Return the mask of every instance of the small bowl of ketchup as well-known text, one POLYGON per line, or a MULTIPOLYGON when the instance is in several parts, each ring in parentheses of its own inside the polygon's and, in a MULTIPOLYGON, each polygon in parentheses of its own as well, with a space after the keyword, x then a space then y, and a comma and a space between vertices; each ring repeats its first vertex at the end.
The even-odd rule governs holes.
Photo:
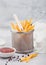
POLYGON ((14 55, 16 51, 16 49, 11 47, 1 47, 0 50, 0 57, 10 57, 14 55))

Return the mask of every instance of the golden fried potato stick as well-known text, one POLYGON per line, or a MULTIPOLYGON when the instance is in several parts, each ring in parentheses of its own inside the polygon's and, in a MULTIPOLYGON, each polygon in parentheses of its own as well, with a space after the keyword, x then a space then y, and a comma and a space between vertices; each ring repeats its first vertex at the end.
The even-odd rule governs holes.
POLYGON ((11 28, 15 30, 16 29, 16 25, 12 22, 9 24, 11 24, 11 28))
POLYGON ((28 31, 34 30, 34 26, 33 25, 28 27, 28 31))
POLYGON ((23 27, 24 30, 25 28, 25 27, 27 24, 26 20, 22 21, 21 22, 21 23, 23 27))
POLYGON ((18 30, 18 32, 22 32, 21 31, 16 23, 16 30, 18 30))
POLYGON ((12 21, 11 23, 11 28, 18 31, 18 32, 22 32, 21 31, 18 26, 18 25, 13 23, 12 21))
POLYGON ((24 25, 25 25, 23 21, 20 22, 24 30, 24 25))
POLYGON ((31 23, 27 20, 23 20, 25 21, 21 21, 21 23, 24 29, 28 27, 30 24, 31 23))
POLYGON ((34 26, 29 26, 29 27, 24 29, 23 32, 28 32, 34 30, 34 26))
POLYGON ((30 60, 38 55, 38 53, 33 53, 35 54, 30 54, 29 57, 28 56, 26 62, 29 62, 30 60))
POLYGON ((30 60, 31 59, 37 56, 39 54, 37 53, 32 53, 34 54, 30 54, 30 55, 26 57, 22 57, 20 61, 23 62, 29 62, 30 60))
POLYGON ((31 27, 30 23, 27 23, 25 27, 26 30, 30 25, 31 27))

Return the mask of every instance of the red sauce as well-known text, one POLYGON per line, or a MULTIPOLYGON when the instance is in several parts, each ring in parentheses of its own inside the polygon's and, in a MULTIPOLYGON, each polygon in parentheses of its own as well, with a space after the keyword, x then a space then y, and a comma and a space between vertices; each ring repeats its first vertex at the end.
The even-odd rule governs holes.
POLYGON ((4 53, 8 53, 13 52, 15 51, 11 48, 0 48, 0 52, 4 53))

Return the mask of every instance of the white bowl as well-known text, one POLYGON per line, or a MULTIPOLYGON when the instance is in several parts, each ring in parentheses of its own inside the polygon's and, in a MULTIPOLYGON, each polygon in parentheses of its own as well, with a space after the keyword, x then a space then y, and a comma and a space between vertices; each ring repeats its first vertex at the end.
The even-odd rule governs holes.
MULTIPOLYGON (((1 52, 0 53, 0 57, 6 58, 4 57, 10 57, 14 55, 16 51, 16 49, 11 47, 6 47, 7 48, 11 48, 15 51, 7 53, 1 52)), ((5 47, 1 47, 4 48, 5 48, 5 47)))

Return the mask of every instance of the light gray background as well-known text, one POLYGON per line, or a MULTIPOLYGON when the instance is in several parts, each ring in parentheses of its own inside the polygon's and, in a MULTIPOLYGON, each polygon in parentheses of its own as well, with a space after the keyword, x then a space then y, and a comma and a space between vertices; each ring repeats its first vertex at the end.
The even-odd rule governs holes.
POLYGON ((46 0, 0 0, 0 26, 4 26, 4 27, 9 25, 9 23, 12 19, 13 21, 13 14, 16 13, 20 20, 33 18, 33 19, 37 20, 42 19, 46 19, 46 0))

